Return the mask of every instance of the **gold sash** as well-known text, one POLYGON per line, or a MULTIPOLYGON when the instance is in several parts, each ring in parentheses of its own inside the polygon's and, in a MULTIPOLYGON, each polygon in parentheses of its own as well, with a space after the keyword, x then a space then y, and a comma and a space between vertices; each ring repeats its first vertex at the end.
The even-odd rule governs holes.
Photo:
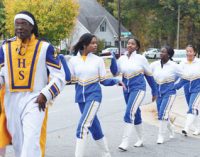
POLYGON ((20 47, 20 53, 19 50, 19 39, 16 39, 18 40, 12 42, 8 42, 6 45, 6 56, 8 65, 9 83, 9 87, 11 92, 18 92, 33 91, 36 68, 38 61, 39 55, 41 50, 42 42, 36 39, 34 35, 32 35, 31 39, 25 47, 20 47))

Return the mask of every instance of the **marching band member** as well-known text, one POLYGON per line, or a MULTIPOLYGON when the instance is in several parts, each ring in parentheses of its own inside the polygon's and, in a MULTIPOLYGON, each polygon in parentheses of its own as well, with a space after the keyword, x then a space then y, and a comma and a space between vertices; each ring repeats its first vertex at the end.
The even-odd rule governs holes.
POLYGON ((63 68, 58 57, 55 55, 53 46, 46 42, 37 39, 38 35, 38 29, 37 24, 33 15, 25 10, 15 15, 14 21, 16 37, 8 40, 0 49, 0 63, 1 67, 0 76, 0 83, 1 85, 5 84, 6 92, 5 91, 4 101, 5 111, 7 122, 7 128, 11 136, 16 157, 41 157, 41 152, 39 144, 42 124, 44 120, 45 114, 46 103, 60 93, 65 84, 65 76, 63 68), (48 84, 48 79, 50 76, 50 81, 48 84))
POLYGON ((82 114, 76 132, 77 140, 75 153, 75 157, 83 157, 86 145, 88 131, 90 131, 94 140, 95 140, 97 144, 102 151, 102 157, 110 157, 111 155, 99 121, 97 115, 98 110, 102 99, 102 93, 101 88, 99 83, 100 83, 106 86, 111 86, 116 84, 123 85, 123 83, 116 79, 106 79, 106 71, 104 62, 102 58, 97 56, 93 54, 97 49, 97 40, 95 36, 89 33, 84 33, 80 38, 76 45, 74 46, 74 50, 77 55, 73 57, 69 60, 69 66, 71 73, 72 80, 76 81, 75 87, 76 93, 75 98, 75 102, 78 103, 80 111, 82 114))
POLYGON ((175 82, 181 74, 181 71, 179 67, 176 63, 172 61, 172 58, 174 54, 174 50, 170 47, 166 46, 161 49, 161 53, 160 56, 161 60, 153 62, 151 65, 151 67, 153 74, 155 80, 157 84, 158 93, 158 97, 156 103, 157 103, 157 107, 159 124, 159 130, 158 135, 157 144, 162 144, 164 141, 164 135, 166 131, 167 127, 170 133, 170 138, 173 138, 174 136, 173 126, 170 121, 170 111, 171 109, 176 96, 176 91, 174 87, 175 82))
MULTIPOLYGON (((0 157, 5 157, 6 150, 6 146, 10 144, 11 142, 11 138, 9 133, 7 129, 6 120, 5 112, 4 107, 4 102, 5 86, 3 86, 0 92, 0 126, 0 157)), ((47 126, 48 114, 48 107, 47 107, 45 112, 45 116, 42 127, 41 132, 40 141, 40 145, 41 149, 42 157, 45 157, 46 143, 47 126)), ((62 64, 66 74, 67 72, 68 74, 65 78, 66 82, 70 81, 71 78, 69 69, 63 55, 59 54, 60 59, 62 64)))
POLYGON ((200 131, 199 121, 199 110, 200 106, 199 105, 200 99, 199 94, 200 96, 200 70, 199 72, 200 66, 200 60, 195 57, 196 56, 196 52, 194 47, 192 45, 188 45, 186 48, 186 52, 187 60, 182 62, 181 65, 181 66, 183 70, 183 74, 182 78, 179 83, 177 83, 175 87, 178 89, 180 89, 183 85, 184 87, 185 95, 187 103, 189 108, 187 114, 187 116, 184 128, 182 131, 182 133, 187 137, 190 127, 195 121, 196 120, 198 125, 194 133, 192 134, 197 135, 198 135, 200 131))
POLYGON ((126 109, 124 118, 125 124, 125 126, 122 141, 118 148, 123 151, 127 150, 129 145, 129 141, 134 123, 135 128, 138 139, 134 146, 139 147, 143 146, 142 123, 141 112, 139 107, 141 104, 145 96, 146 88, 146 84, 145 77, 148 82, 152 90, 152 96, 153 94, 152 101, 154 101, 155 100, 157 95, 156 86, 155 82, 152 76, 151 70, 147 61, 146 58, 139 54, 137 54, 137 52, 140 48, 140 42, 136 38, 132 38, 128 40, 127 49, 128 50, 127 54, 122 56, 117 60, 116 59, 114 55, 113 56, 111 63, 111 67, 110 68, 113 75, 117 75, 121 73, 122 73, 122 80, 124 83, 127 89, 123 91, 126 104, 126 109))

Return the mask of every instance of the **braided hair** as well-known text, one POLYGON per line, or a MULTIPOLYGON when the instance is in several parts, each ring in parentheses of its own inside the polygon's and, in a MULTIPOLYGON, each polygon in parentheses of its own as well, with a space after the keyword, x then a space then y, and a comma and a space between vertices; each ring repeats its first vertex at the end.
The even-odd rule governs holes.
POLYGON ((165 46, 164 48, 166 49, 169 56, 169 59, 172 60, 174 60, 172 58, 174 54, 174 52, 173 48, 169 46, 165 46))
POLYGON ((74 51, 74 55, 77 55, 78 51, 82 51, 84 48, 84 46, 88 46, 94 37, 96 37, 96 36, 90 33, 86 33, 82 35, 79 40, 73 48, 74 51))

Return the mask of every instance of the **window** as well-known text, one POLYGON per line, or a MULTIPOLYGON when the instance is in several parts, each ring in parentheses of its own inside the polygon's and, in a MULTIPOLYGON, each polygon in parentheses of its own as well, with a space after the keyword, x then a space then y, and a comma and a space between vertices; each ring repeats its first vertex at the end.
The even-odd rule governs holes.
POLYGON ((105 41, 104 43, 105 47, 110 47, 112 43, 110 42, 105 41))
POLYGON ((100 32, 106 32, 106 21, 104 21, 100 26, 100 32))

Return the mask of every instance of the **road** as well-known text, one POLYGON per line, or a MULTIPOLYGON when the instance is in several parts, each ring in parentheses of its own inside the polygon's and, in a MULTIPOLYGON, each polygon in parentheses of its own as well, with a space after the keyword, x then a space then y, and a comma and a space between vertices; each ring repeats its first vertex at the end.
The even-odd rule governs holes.
MULTIPOLYGON (((104 132, 109 144, 112 156, 115 157, 131 157, 135 156, 140 157, 200 157, 200 140, 196 138, 190 137, 185 138, 180 134, 176 133, 176 138, 171 140, 167 139, 166 143, 162 145, 156 145, 157 133, 158 129, 155 125, 151 125, 152 122, 144 123, 144 147, 140 148, 134 148, 133 145, 137 138, 133 135, 131 142, 132 147, 126 152, 120 152, 117 148, 121 140, 122 135, 123 131, 123 115, 125 110, 125 106, 121 87, 117 86, 111 87, 102 87, 103 93, 103 99, 98 115, 104 132)), ((80 117, 80 113, 77 104, 74 103, 74 85, 69 85, 71 86, 66 86, 59 96, 56 99, 53 105, 49 107, 49 115, 47 136, 47 140, 46 157, 74 157, 75 144, 76 139, 75 134, 77 124, 80 117)), ((89 135, 87 151, 85 157, 100 157, 100 153, 95 143, 91 138, 89 135)), ((146 97, 143 104, 145 104, 151 101, 150 91, 148 86, 146 97)), ((8 149, 6 157, 14 157, 11 145, 8 149)), ((144 119, 149 118, 144 115, 144 119)), ((182 95, 182 92, 178 93, 182 95)))

